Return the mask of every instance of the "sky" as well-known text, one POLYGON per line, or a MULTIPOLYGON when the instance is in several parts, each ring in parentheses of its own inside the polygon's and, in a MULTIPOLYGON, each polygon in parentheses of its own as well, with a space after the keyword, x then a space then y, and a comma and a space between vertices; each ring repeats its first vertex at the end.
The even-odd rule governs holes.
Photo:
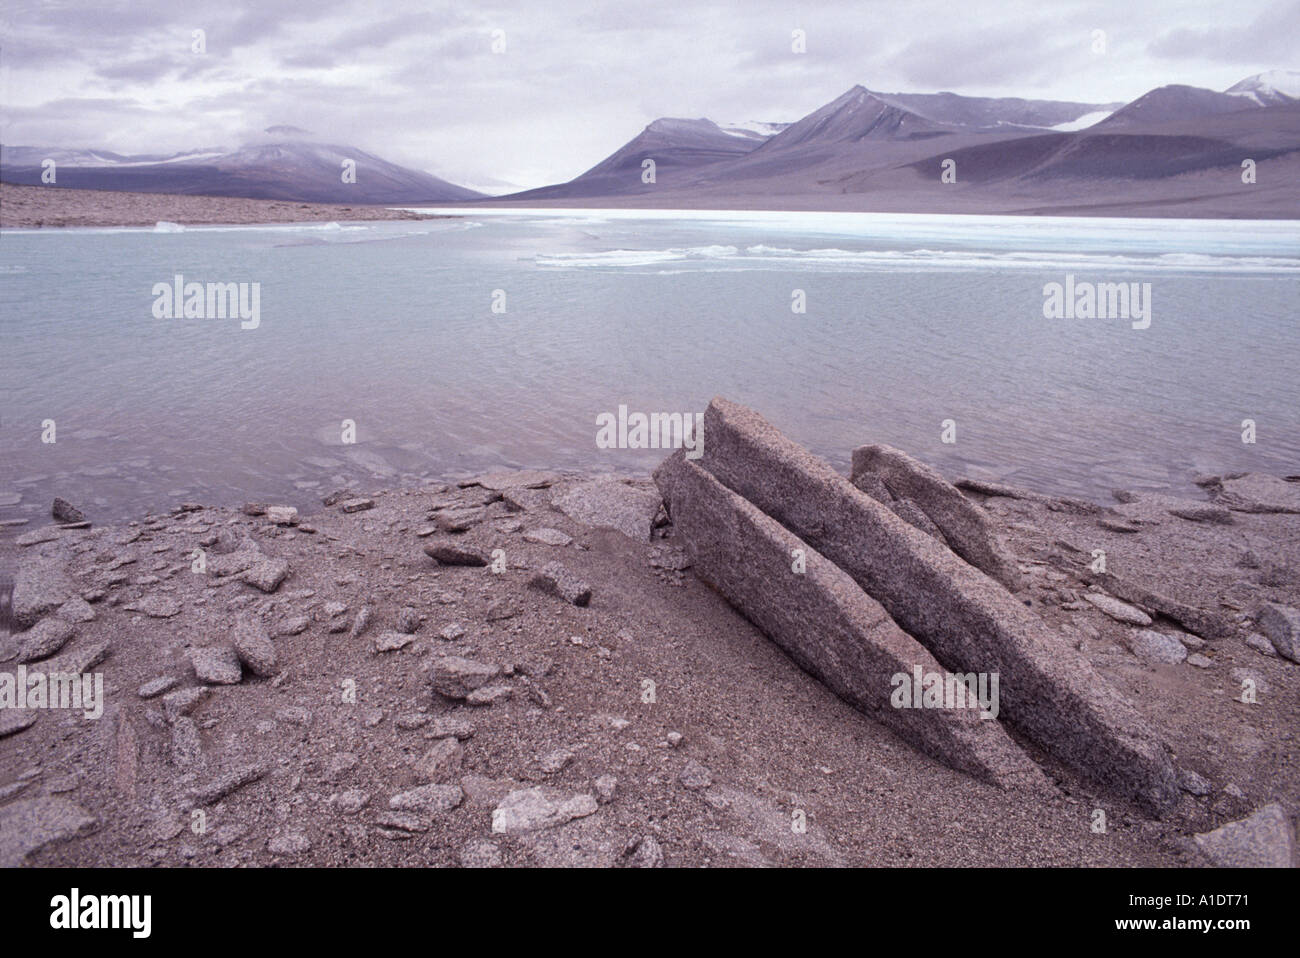
POLYGON ((1098 102, 1128 101, 1159 85, 1181 83, 1221 90, 1247 76, 1271 69, 1300 69, 1300 0, 1140 0, 1000 2, 934 0, 734 0, 605 0, 460 3, 338 0, 5 0, 0 10, 0 140, 9 145, 103 148, 120 152, 164 152, 241 144, 271 125, 287 124, 472 187, 498 192, 565 181, 596 164, 659 116, 707 117, 719 122, 794 121, 858 84, 880 92, 938 92, 1098 102), (804 52, 795 51, 795 30, 804 31, 804 52))

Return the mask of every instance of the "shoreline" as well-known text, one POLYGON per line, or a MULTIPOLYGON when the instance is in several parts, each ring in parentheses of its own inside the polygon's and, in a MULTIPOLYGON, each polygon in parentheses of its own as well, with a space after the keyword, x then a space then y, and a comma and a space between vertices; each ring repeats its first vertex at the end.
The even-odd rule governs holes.
MULTIPOLYGON (((432 865, 1208 865, 1194 838, 1278 801, 1294 816, 1300 770, 1285 761, 1300 723, 1296 665, 1252 645, 1258 603, 1297 595, 1300 515, 1255 512, 1230 479, 1224 496, 1195 500, 1126 493, 1109 507, 980 482, 958 484, 1003 537, 1027 584, 1018 596, 1170 743, 1184 784, 1178 807, 1159 821, 1115 801, 1052 760, 1047 793, 982 783, 924 754, 830 692, 700 578, 650 479, 519 470, 379 492, 338 490, 310 517, 265 502, 238 509, 189 504, 131 521, 71 531, 47 526, 8 542, 47 616, 71 624, 57 655, 104 672, 105 714, 96 722, 45 714, 5 738, 0 767, 0 819, 21 805, 64 824, 0 852, 5 865, 432 865), (1229 622, 1228 633, 1207 639, 1162 619, 1153 628, 1194 654, 1177 663, 1148 660, 1134 650, 1137 630, 1081 597, 1099 591, 1086 568, 1092 548, 1107 550, 1112 571, 1229 622), (270 662, 226 680, 219 650, 248 618, 263 625, 270 662), (494 675, 474 696, 429 694, 429 677, 447 657, 490 665, 494 675), (535 800, 582 813, 535 828, 495 832, 498 810, 535 800), (554 562, 591 593, 583 605, 536 586, 533 580, 554 562), (1258 679, 1259 704, 1233 701, 1237 673, 1258 679), (207 808, 208 831, 193 835, 186 824, 193 807, 207 808), (791 808, 806 811, 807 832, 790 832, 791 808), (1098 807, 1111 823, 1105 836, 1089 828, 1098 807), (194 572, 195 549, 205 552, 205 570, 194 572)), ((12 670, 23 633, 0 635, 0 671, 12 670)))
POLYGON ((279 223, 453 219, 448 214, 422 214, 386 206, 328 204, 226 197, 72 189, 0 183, 0 229, 45 229, 79 227, 151 227, 162 221, 186 225, 271 225, 279 223))

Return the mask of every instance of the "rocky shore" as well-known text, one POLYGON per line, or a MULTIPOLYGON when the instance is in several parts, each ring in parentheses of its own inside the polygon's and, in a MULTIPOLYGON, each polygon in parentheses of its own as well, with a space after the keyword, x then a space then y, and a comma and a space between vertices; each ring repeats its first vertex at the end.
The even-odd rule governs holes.
POLYGON ((0 558, 15 570, 0 672, 101 673, 100 715, 36 706, 0 709, 0 865, 905 865, 1293 865, 1299 776, 1295 735, 1300 726, 1300 481, 1258 474, 1202 478, 1202 500, 1117 492, 1109 504, 1062 499, 979 481, 949 481, 897 449, 862 445, 846 478, 793 444, 752 411, 716 399, 706 414, 703 458, 670 457, 652 479, 518 471, 403 490, 331 493, 313 515, 268 502, 227 510, 192 503, 124 525, 92 526, 73 503, 56 502, 57 523, 3 540, 0 558), (998 715, 891 704, 890 675, 998 673, 998 715))
POLYGON ((161 221, 186 225, 218 225, 449 218, 380 206, 358 205, 338 205, 240 198, 87 190, 4 184, 0 184, 0 229, 68 227, 154 226, 161 221))

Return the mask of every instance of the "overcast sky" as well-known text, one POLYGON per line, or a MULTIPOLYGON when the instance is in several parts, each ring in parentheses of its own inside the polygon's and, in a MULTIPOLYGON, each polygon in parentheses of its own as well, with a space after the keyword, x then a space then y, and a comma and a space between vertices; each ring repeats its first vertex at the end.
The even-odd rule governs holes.
POLYGON ((659 116, 706 116, 717 121, 796 120, 858 83, 881 92, 951 92, 1101 102, 1132 99, 1153 87, 1174 82, 1222 89, 1246 76, 1273 68, 1300 69, 1300 0, 1139 0, 996 2, 945 0, 783 2, 779 0, 606 0, 450 3, 323 0, 3 0, 0 19, 0 138, 5 144, 105 148, 123 152, 168 151, 239 143, 271 124, 292 124, 469 186, 535 186, 569 179, 598 162, 659 116), (792 52, 791 33, 806 31, 806 54, 792 52), (193 30, 205 30, 206 53, 192 53, 193 30), (1092 51, 1096 30, 1106 34, 1105 54, 1092 51), (493 52, 494 31, 503 31, 505 50, 493 52))

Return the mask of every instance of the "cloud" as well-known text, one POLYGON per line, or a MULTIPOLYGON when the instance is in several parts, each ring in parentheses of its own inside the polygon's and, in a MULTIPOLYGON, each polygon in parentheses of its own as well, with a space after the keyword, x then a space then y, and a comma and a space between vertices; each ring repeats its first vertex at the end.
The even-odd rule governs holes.
POLYGON ((535 186, 570 178, 614 151, 658 116, 707 116, 723 122, 796 120, 859 83, 882 92, 952 92, 1107 102, 1132 98, 1172 81, 1222 88, 1269 66, 1294 67, 1291 38, 1300 34, 1300 0, 1243 0, 1234 7, 1189 6, 1185 0, 1059 0, 1049 8, 994 0, 817 0, 658 0, 653 5, 614 0, 561 0, 543 5, 516 0, 386 0, 382 7, 345 0, 67 0, 57 4, 8 4, 3 49, 8 85, 0 111, 0 137, 13 144, 101 146, 123 152, 166 152, 238 141, 284 122, 431 172, 535 186), (1093 28, 1107 30, 1111 44, 1104 58, 1087 49, 1093 28), (791 30, 807 33, 807 53, 791 51, 791 30), (194 29, 206 32, 206 54, 189 51, 194 29), (493 53, 492 30, 504 30, 506 51, 493 53))
POLYGON ((1206 59, 1267 69, 1273 66, 1288 68, 1296 66, 1294 59, 1300 49, 1296 42, 1300 34, 1300 2, 1274 4, 1244 25, 1226 24, 1200 28, 1182 27, 1163 33, 1148 45, 1147 50, 1153 56, 1169 59, 1186 60, 1206 59))

